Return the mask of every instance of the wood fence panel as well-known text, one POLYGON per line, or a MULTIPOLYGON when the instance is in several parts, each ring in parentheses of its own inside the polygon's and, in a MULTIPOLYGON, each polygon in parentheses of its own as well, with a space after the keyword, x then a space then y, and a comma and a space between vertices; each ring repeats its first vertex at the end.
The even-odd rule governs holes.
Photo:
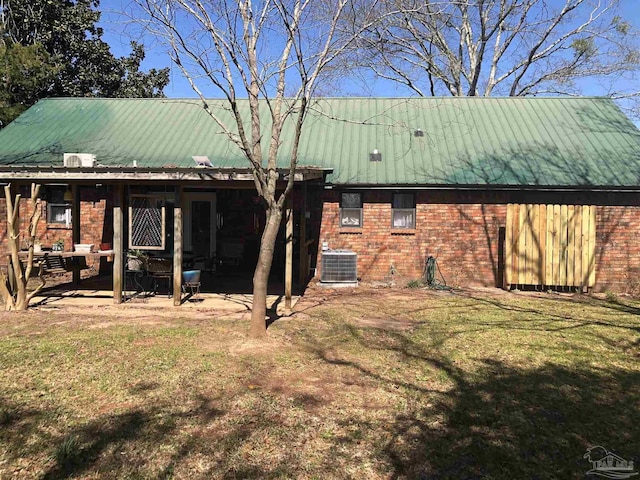
POLYGON ((539 250, 540 252, 538 260, 538 269, 539 275, 538 280, 538 284, 545 284, 546 278, 546 264, 545 260, 546 252, 546 239, 547 235, 546 224, 546 205, 538 205, 539 209, 539 223, 538 227, 539 237, 539 250))
POLYGON ((583 266, 582 273, 582 282, 583 286, 587 286, 589 283, 589 267, 590 259, 589 255, 590 251, 589 234, 589 223, 590 209, 593 207, 587 206, 583 207, 582 226, 582 262, 583 266))
POLYGON ((520 232, 519 223, 519 205, 513 205, 513 236, 514 248, 512 249, 513 253, 512 259, 513 271, 512 279, 513 283, 517 283, 519 279, 518 280, 519 262, 519 250, 518 245, 520 232))
POLYGON ((596 210, 595 206, 591 206, 589 214, 589 251, 590 257, 588 265, 589 267, 589 275, 588 286, 591 287, 595 285, 596 277, 595 265, 596 237, 596 210))
POLYGON ((574 285, 582 285, 582 219, 584 211, 583 206, 579 205, 575 207, 574 225, 575 243, 574 253, 575 257, 574 262, 574 285))
POLYGON ((526 205, 522 204, 519 207, 519 219, 518 251, 518 269, 517 271, 519 284, 526 284, 526 265, 527 261, 526 248, 526 213, 527 215, 526 205))
POLYGON ((553 205, 554 217, 554 232, 553 259, 553 268, 554 272, 552 285, 560 285, 560 274, 562 257, 561 259, 561 218, 560 214, 561 212, 560 205, 553 205))
POLYGON ((504 281, 507 286, 512 284, 512 272, 513 264, 512 260, 513 250, 513 208, 513 204, 508 204, 507 206, 505 232, 505 277, 504 281))
POLYGON ((505 284, 540 285, 554 286, 591 287, 595 284, 595 248, 596 208, 592 206, 516 204, 507 204, 507 224, 505 230, 505 284))
POLYGON ((525 284, 533 284, 534 251, 535 253, 534 242, 534 236, 535 232, 533 224, 533 205, 527 204, 526 206, 525 229, 526 259, 525 257, 525 284))
POLYGON ((541 270, 540 265, 540 258, 542 258, 544 253, 541 253, 541 246, 540 237, 543 235, 539 227, 540 211, 539 205, 530 205, 531 217, 531 263, 530 267, 531 273, 531 284, 540 284, 541 282, 540 274, 541 270))
POLYGON ((545 276, 544 285, 553 285, 553 269, 554 271, 553 259, 554 225, 553 205, 546 205, 546 230, 545 267, 545 276))
POLYGON ((574 228, 575 214, 575 207, 572 205, 567 205, 567 220, 566 218, 567 225, 567 270, 566 285, 574 285, 575 257, 575 232, 574 228))
POLYGON ((563 286, 567 285, 567 258, 568 244, 567 227, 568 229, 567 220, 567 205, 560 205, 560 233, 559 256, 559 285, 563 286))

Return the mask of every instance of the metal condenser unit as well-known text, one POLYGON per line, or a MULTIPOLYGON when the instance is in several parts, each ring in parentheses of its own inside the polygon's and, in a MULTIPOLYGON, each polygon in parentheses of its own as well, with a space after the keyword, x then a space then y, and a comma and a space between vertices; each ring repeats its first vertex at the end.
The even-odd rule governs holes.
POLYGON ((322 252, 321 283, 357 283, 357 253, 346 250, 328 250, 322 252))

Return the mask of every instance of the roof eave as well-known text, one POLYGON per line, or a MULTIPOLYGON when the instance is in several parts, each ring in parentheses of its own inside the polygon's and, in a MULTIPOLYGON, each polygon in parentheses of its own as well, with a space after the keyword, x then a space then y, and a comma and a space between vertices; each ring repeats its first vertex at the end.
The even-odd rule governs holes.
POLYGON ((372 189, 381 190, 446 190, 479 191, 485 190, 500 191, 565 192, 585 191, 590 192, 640 192, 640 185, 520 185, 498 184, 358 184, 336 183, 326 183, 324 188, 331 189, 356 190, 368 190, 372 189))
MULTIPOLYGON (((0 166, 0 180, 58 181, 71 181, 75 182, 93 180, 102 182, 115 181, 162 181, 181 182, 214 180, 219 181, 254 181, 250 168, 224 167, 135 167, 125 166, 72 167, 56 166, 32 166, 16 165, 14 166, 0 166)), ((333 169, 318 167, 297 167, 293 181, 304 181, 322 179, 333 169)), ((287 180, 289 175, 289 169, 278 169, 279 180, 287 180)))

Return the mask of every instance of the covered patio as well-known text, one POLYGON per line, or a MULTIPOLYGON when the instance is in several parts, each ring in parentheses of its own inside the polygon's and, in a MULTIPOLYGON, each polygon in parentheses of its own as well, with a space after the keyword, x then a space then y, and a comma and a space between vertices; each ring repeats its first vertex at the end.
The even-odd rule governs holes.
MULTIPOLYGON (((78 301, 82 298, 119 304, 127 301, 148 302, 159 307, 229 302, 235 305, 250 304, 252 285, 251 279, 257 256, 265 209, 253 190, 253 180, 249 169, 203 167, 194 168, 84 167, 23 167, 0 167, 0 175, 16 192, 29 183, 64 186, 68 193, 70 243, 59 253, 45 247, 39 258, 64 258, 71 271, 71 282, 46 289, 36 301, 44 303, 78 301), (152 272, 137 273, 132 271, 127 259, 133 249, 151 259, 161 260, 167 269, 159 276, 152 272), (195 291, 184 290, 183 271, 200 270, 199 302, 188 301, 195 291), (104 205, 104 211, 99 220, 89 206, 96 207, 96 199, 88 198, 97 188, 103 193, 98 208, 104 205), (92 235, 101 219, 102 225, 99 241, 86 240, 92 235), (85 253, 78 251, 78 244, 93 243, 93 249, 85 253), (82 270, 88 266, 98 275, 85 280, 82 270)), ((327 170, 318 168, 300 168, 296 173, 294 188, 286 209, 275 254, 269 288, 270 302, 290 310, 294 301, 293 290, 303 290, 309 278, 311 265, 318 243, 317 228, 312 228, 312 215, 307 206, 307 199, 323 180, 327 170)), ((288 170, 278 171, 283 186, 287 178, 288 170)))

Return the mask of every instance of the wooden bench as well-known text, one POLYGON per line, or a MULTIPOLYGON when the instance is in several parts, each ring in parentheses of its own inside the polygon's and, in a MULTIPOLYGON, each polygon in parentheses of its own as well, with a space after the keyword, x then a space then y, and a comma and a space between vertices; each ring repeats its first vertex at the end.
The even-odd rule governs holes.
MULTIPOLYGON (((41 264, 43 267, 43 275, 56 275, 65 274, 73 271, 75 267, 79 270, 84 270, 94 268, 87 265, 85 256, 77 256, 69 257, 55 253, 46 252, 42 253, 34 254, 33 268, 31 272, 31 277, 37 277, 39 274, 41 264)), ((26 260, 21 254, 21 259, 24 263, 26 260)), ((11 261, 9 257, 9 265, 11 261)))

